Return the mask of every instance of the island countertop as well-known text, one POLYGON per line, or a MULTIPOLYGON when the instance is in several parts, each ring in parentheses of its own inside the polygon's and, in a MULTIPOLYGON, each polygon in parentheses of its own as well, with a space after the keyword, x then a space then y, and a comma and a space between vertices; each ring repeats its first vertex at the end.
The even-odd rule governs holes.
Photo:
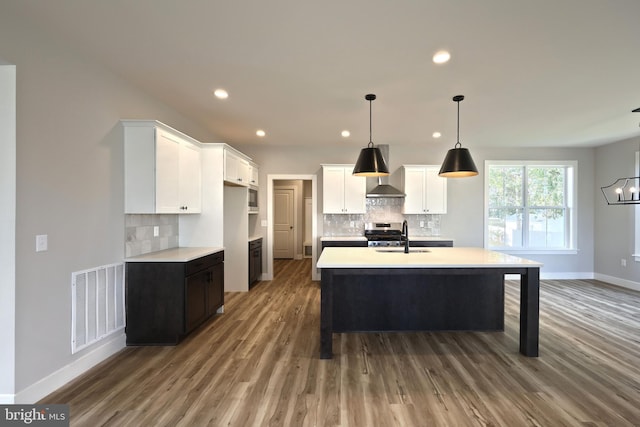
POLYGON ((317 268, 470 268, 523 268, 540 267, 544 264, 503 253, 475 247, 446 247, 412 248, 408 254, 403 253, 404 248, 344 247, 326 247, 317 261, 317 268))
POLYGON ((126 258, 124 262, 186 262, 218 252, 223 251, 224 247, 176 247, 178 248, 173 248, 149 253, 137 256, 126 258))

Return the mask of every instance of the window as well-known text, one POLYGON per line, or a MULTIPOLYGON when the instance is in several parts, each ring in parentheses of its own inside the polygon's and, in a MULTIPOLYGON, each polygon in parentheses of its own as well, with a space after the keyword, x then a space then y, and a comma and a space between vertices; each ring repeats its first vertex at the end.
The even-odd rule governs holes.
POLYGON ((576 214, 575 210, 577 161, 549 162, 501 161, 486 161, 485 174, 485 247, 496 250, 523 251, 544 253, 561 251, 575 253, 576 247, 576 214))

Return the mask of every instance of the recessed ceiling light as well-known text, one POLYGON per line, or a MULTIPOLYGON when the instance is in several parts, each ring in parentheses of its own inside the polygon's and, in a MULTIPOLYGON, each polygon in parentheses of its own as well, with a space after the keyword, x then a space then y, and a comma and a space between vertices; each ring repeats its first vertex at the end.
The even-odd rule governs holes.
POLYGON ((433 57, 433 62, 437 64, 442 64, 448 62, 450 58, 450 53, 447 51, 442 50, 437 52, 436 52, 433 57))
POLYGON ((214 92, 214 94, 217 98, 222 99, 227 99, 228 97, 228 93, 226 90, 222 89, 216 89, 214 92))
POLYGON ((435 138, 439 138, 441 137, 441 133, 439 132, 433 132, 432 137, 435 138))
POLYGON ((341 133, 342 137, 346 138, 350 136, 350 131, 346 130, 343 130, 341 133))
POLYGON ((264 137, 266 134, 264 130, 260 129, 256 131, 256 135, 260 137, 264 137))

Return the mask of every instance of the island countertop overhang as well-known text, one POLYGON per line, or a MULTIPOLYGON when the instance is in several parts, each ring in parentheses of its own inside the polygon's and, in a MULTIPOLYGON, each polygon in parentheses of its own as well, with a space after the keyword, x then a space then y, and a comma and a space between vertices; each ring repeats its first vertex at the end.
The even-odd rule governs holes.
POLYGON ((476 247, 440 247, 426 248, 406 254, 400 248, 390 253, 387 248, 359 247, 328 247, 323 249, 316 265, 319 269, 334 268, 537 268, 542 267, 542 263, 499 252, 476 247))

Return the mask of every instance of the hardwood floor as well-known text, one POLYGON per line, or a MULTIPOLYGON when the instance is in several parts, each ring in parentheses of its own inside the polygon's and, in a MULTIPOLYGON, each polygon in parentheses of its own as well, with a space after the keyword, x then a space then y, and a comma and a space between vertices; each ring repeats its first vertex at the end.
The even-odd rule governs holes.
POLYGON ((41 403, 70 403, 72 426, 225 426, 640 426, 640 293, 623 290, 595 281, 541 281, 540 324, 540 358, 527 358, 518 353, 518 323, 519 283, 507 281, 505 293, 505 332, 484 333, 438 333, 334 334, 334 359, 319 359, 319 283, 309 281, 310 261, 275 261, 274 281, 258 283, 249 293, 226 293, 225 311, 176 347, 129 347, 46 398, 41 403))

